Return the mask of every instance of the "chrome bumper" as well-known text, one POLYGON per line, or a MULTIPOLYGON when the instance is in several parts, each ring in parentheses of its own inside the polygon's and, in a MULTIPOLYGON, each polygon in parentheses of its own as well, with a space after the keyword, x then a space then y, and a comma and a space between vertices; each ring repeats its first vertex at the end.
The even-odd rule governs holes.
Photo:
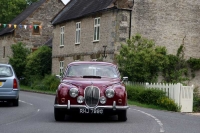
MULTIPOLYGON (((72 105, 70 104, 70 100, 68 100, 68 104, 66 105, 54 104, 54 108, 70 109, 73 108, 86 108, 88 109, 91 108, 85 105, 72 105)), ((121 110, 126 110, 130 107, 128 106, 116 106, 116 101, 114 101, 112 106, 99 106, 93 107, 96 109, 101 108, 106 109, 121 110)))

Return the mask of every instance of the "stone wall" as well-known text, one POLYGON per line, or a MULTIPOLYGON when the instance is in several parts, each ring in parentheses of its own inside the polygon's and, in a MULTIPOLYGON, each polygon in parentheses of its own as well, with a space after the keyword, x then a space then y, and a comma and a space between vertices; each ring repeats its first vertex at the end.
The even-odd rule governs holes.
POLYGON ((8 56, 12 56, 12 52, 10 47, 11 47, 12 44, 15 44, 13 34, 8 34, 10 35, 6 35, 2 37, 0 37, 0 63, 8 63, 8 56), (4 50, 5 48, 5 52, 4 50))
POLYGON ((101 58, 104 51, 103 46, 106 45, 106 51, 107 57, 103 59, 104 61, 113 62, 114 60, 114 55, 117 50, 121 44, 119 43, 127 40, 125 39, 129 37, 129 25, 130 11, 118 10, 114 10, 110 11, 99 13, 93 16, 89 16, 78 20, 72 21, 58 25, 56 26, 54 30, 53 47, 53 54, 52 73, 57 74, 59 73, 59 61, 62 60, 64 61, 64 67, 69 63, 75 60, 74 56, 75 57, 77 56, 82 57, 78 60, 85 60, 89 61, 93 59, 94 58, 101 58), (94 29, 94 18, 96 17, 100 17, 100 40, 96 42, 93 41, 94 29), (75 40, 76 22, 81 22, 81 35, 80 44, 75 44, 75 40), (64 47, 60 47, 60 26, 65 26, 65 40, 64 47))
POLYGON ((200 25, 199 27, 200 19, 199 15, 200 13, 200 1, 196 0, 197 1, 191 0, 135 0, 135 4, 133 9, 132 28, 132 35, 139 33, 143 36, 148 37, 146 38, 153 39, 156 43, 156 45, 166 46, 170 54, 176 54, 178 48, 183 42, 183 38, 185 38, 184 42, 185 46, 185 58, 194 57, 200 57, 200 44, 199 46, 200 40, 200 25))
MULTIPOLYGON (((200 16, 199 18, 200 12, 200 1, 198 0, 142 0, 136 0, 133 8, 132 23, 132 36, 139 32, 143 36, 149 39, 153 39, 157 45, 166 46, 169 54, 176 54, 177 50, 183 42, 185 46, 185 58, 188 59, 191 57, 200 58, 200 16)), ((200 78, 200 72, 196 72, 196 77, 188 82, 189 85, 194 84, 192 85, 200 86, 199 82, 200 78)))

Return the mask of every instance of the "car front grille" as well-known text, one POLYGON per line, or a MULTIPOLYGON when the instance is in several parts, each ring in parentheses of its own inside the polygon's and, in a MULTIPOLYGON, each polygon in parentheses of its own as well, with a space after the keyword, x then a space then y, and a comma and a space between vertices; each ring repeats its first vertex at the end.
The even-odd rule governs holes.
POLYGON ((85 88, 85 93, 84 91, 85 95, 85 102, 88 107, 96 107, 99 101, 100 93, 100 91, 98 87, 93 86, 89 86, 85 88))

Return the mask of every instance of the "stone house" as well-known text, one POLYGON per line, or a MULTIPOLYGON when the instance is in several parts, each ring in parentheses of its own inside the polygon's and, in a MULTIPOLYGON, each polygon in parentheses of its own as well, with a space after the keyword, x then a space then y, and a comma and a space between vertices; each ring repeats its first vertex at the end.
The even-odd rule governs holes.
MULTIPOLYGON (((97 58, 101 58, 104 53, 104 46, 106 46, 106 50, 107 58, 103 58, 104 61, 115 62, 114 57, 118 52, 120 48, 120 43, 124 42, 133 35, 139 32, 142 36, 155 41, 156 45, 166 46, 169 54, 175 54, 182 43, 184 43, 185 49, 185 58, 188 59, 191 57, 200 58, 200 37, 200 18, 198 17, 200 13, 200 1, 184 0, 173 0, 169 1, 151 0, 84 0, 84 2, 80 0, 71 0, 62 11, 52 19, 52 24, 54 28, 53 33, 54 34, 53 41, 52 73, 57 74, 70 62, 76 60, 89 60, 97 58)), ((191 80, 188 84, 199 85, 200 73, 196 72, 196 77, 191 80)))
POLYGON ((16 44, 17 42, 21 42, 25 44, 26 44, 27 48, 29 48, 33 51, 37 49, 37 47, 46 44, 51 46, 52 38, 52 32, 53 28, 50 21, 61 9, 65 6, 62 0, 41 0, 39 1, 34 3, 29 6, 20 14, 15 18, 0 31, 0 62, 3 63, 7 63, 9 59, 8 56, 12 55, 11 46, 12 44, 16 44))
POLYGON ((125 42, 127 37, 128 39, 131 35, 130 28, 130 21, 132 10, 133 5, 133 1, 127 0, 71 0, 59 14, 52 19, 52 24, 54 28, 53 32, 54 36, 53 38, 52 57, 52 73, 57 74, 62 73, 64 67, 69 63, 75 60, 83 60, 102 59, 110 62, 114 62, 114 56, 120 48, 120 42, 125 42), (106 55, 106 58, 103 56, 106 55))

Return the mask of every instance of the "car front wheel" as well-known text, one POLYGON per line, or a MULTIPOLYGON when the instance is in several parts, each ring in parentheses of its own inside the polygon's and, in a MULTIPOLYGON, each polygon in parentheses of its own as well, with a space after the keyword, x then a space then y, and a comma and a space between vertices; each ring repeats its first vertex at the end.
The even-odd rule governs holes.
POLYGON ((64 121, 65 117, 65 114, 64 113, 59 110, 61 109, 54 108, 54 116, 56 121, 64 121))
POLYGON ((124 111, 120 111, 118 114, 118 120, 121 121, 127 121, 127 110, 122 110, 124 111))

